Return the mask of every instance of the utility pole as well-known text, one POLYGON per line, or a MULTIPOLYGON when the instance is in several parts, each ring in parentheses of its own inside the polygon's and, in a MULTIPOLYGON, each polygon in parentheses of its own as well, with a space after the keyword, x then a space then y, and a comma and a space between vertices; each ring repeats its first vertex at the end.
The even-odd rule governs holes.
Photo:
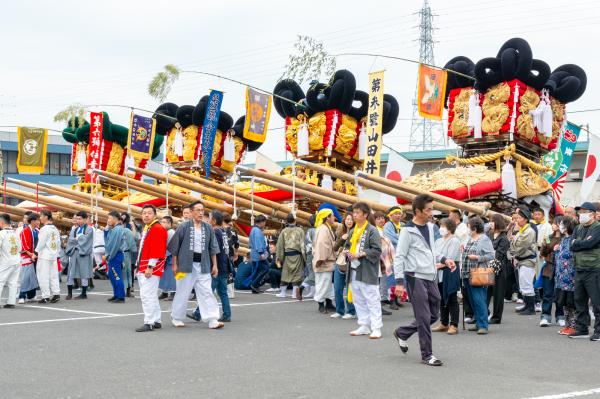
MULTIPOLYGON (((418 113, 418 83, 417 81, 413 102, 413 113, 409 146, 409 151, 423 151, 442 148, 445 148, 444 131, 443 123, 420 117, 418 113)), ((433 17, 435 16, 432 12, 427 0, 424 0, 422 8, 418 13, 420 22, 419 25, 419 62, 434 65, 433 17)))

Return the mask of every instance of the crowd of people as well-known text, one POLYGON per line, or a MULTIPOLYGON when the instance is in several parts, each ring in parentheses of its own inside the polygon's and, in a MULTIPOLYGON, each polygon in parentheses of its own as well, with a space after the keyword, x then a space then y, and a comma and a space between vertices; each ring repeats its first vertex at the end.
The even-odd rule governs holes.
POLYGON ((62 237, 49 211, 28 212, 15 230, 8 214, 0 215, 0 291, 8 285, 7 309, 26 302, 55 303, 61 300, 59 281, 61 273, 66 275, 67 289, 65 300, 86 300, 94 278, 107 276, 114 292, 109 302, 119 304, 134 295, 134 283, 137 279, 145 323, 135 331, 147 332, 162 328, 160 300, 172 301, 171 320, 173 327, 184 327, 186 318, 206 322, 210 329, 219 329, 232 320, 230 300, 238 289, 261 295, 265 284, 270 284, 268 291, 281 298, 289 297, 299 300, 314 298, 318 312, 336 319, 356 319, 358 325, 349 335, 379 339, 382 335, 383 317, 401 308, 409 300, 415 320, 395 329, 393 335, 403 353, 408 351, 407 339, 418 333, 422 360, 426 365, 439 366, 443 362, 433 355, 432 332, 456 335, 459 331, 461 301, 464 321, 477 335, 487 335, 491 326, 502 324, 505 304, 514 302, 519 315, 541 314, 539 327, 547 327, 554 322, 561 327, 558 333, 571 337, 600 341, 600 204, 587 202, 552 218, 539 208, 518 207, 510 218, 494 213, 488 219, 454 210, 445 215, 434 215, 432 197, 420 194, 414 200, 409 212, 396 205, 386 213, 372 211, 365 202, 354 203, 343 216, 332 204, 322 204, 310 220, 309 229, 297 225, 294 213, 287 216, 285 228, 267 238, 264 233, 268 220, 264 215, 257 215, 248 237, 249 251, 245 257, 240 255, 240 240, 229 215, 216 211, 206 212, 203 203, 198 201, 184 207, 181 221, 175 230, 171 216, 159 217, 154 205, 143 206, 140 221, 132 220, 127 213, 109 212, 105 228, 91 226, 86 212, 76 212, 70 231, 62 237), (187 312, 187 301, 194 297, 198 305, 194 312, 187 312), (591 335, 589 330, 592 316, 595 320, 591 335), (81 289, 79 296, 73 296, 75 287, 81 289), (482 274, 490 280, 481 283, 482 274))

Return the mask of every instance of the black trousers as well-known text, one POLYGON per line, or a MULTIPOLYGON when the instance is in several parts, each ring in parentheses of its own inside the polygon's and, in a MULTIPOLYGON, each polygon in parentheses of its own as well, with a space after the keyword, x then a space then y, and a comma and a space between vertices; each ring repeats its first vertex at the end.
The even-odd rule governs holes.
POLYGON ((594 333, 600 333, 600 270, 592 271, 580 271, 576 271, 574 282, 575 284, 575 291, 574 296, 576 312, 576 330, 580 332, 589 332, 590 319, 588 303, 591 300, 593 311, 595 318, 594 329, 594 333))
POLYGON ((447 304, 443 302, 443 283, 438 283, 438 286, 442 299, 440 303, 440 319, 441 323, 445 326, 452 325, 458 328, 459 316, 460 310, 456 292, 449 295, 447 304))
POLYGON ((518 284, 518 280, 515 268, 511 264, 506 266, 505 272, 505 291, 504 298, 508 300, 512 300, 512 293, 519 293, 518 284))
POLYGON ((281 278, 282 273, 281 269, 275 268, 270 268, 269 271, 269 281, 272 288, 280 288, 281 278))
POLYGON ((468 279, 462 279, 462 291, 461 289, 463 299, 462 304, 463 302, 464 316, 465 318, 469 318, 473 319, 474 315, 474 312, 470 304, 471 302, 469 297, 468 292, 464 287, 465 287, 465 282, 469 283, 468 282, 468 279))
POLYGON ((503 310, 504 306, 504 300, 506 291, 507 283, 506 277, 507 271, 503 268, 496 276, 495 286, 488 287, 487 296, 487 302, 488 310, 492 297, 493 301, 492 316, 490 320, 500 323, 502 319, 503 310))

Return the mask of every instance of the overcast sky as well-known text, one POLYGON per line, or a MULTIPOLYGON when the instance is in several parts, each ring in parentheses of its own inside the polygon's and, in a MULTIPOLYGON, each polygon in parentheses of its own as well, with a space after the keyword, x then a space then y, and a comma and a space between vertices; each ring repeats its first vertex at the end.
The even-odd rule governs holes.
MULTIPOLYGON (((53 116, 70 104, 119 104, 153 110, 160 103, 147 94, 147 85, 155 73, 168 63, 187 69, 218 73, 270 90, 281 76, 297 35, 308 35, 322 41, 329 53, 368 52, 418 59, 418 12, 422 0, 384 1, 308 1, 290 3, 278 1, 114 1, 41 1, 1 1, 0 126, 19 125, 45 127, 61 130, 64 126, 53 122, 53 116)), ((476 61, 484 57, 494 56, 505 40, 518 36, 529 41, 535 58, 545 60, 553 68, 566 63, 576 63, 588 73, 588 89, 581 99, 569 105, 568 110, 600 108, 596 71, 600 70, 598 47, 600 40, 600 2, 588 0, 567 2, 555 0, 499 0, 431 0, 430 4, 435 14, 435 63, 442 66, 453 56, 464 55, 476 61)), ((400 150, 408 149, 417 66, 409 63, 378 58, 344 56, 337 59, 338 69, 347 68, 355 74, 358 88, 365 90, 368 71, 385 69, 385 91, 399 99, 400 119, 393 132, 385 136, 384 143, 400 150)), ((212 88, 225 90, 223 109, 236 119, 244 113, 244 87, 227 81, 195 75, 182 75, 167 99, 179 105, 194 104, 212 88)), ((282 119, 273 111, 267 143, 260 151, 276 160, 284 159, 282 119)), ((577 124, 589 123, 591 131, 600 132, 600 112, 571 114, 569 119, 577 124)), ((113 122, 128 125, 130 110, 108 107, 92 109, 108 111, 113 122)))

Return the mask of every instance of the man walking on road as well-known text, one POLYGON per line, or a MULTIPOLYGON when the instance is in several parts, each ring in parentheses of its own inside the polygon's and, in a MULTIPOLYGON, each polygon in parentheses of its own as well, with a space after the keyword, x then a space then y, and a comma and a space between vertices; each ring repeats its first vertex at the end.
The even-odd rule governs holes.
MULTIPOLYGON (((436 257, 434 251, 434 234, 433 227, 428 221, 431 216, 433 208, 433 198, 425 194, 417 196, 412 205, 414 218, 401 230, 394 262, 394 272, 396 280, 396 295, 401 296, 405 289, 408 293, 415 317, 414 321, 408 325, 398 327, 393 333, 402 352, 407 354, 408 350, 407 341, 414 333, 418 333, 422 360, 424 364, 431 366, 440 366, 444 363, 433 355, 432 348, 431 326, 438 320, 440 308, 440 295, 437 282, 436 257)), ((452 272, 457 267, 452 259, 441 258, 440 263, 445 264, 452 272)))

